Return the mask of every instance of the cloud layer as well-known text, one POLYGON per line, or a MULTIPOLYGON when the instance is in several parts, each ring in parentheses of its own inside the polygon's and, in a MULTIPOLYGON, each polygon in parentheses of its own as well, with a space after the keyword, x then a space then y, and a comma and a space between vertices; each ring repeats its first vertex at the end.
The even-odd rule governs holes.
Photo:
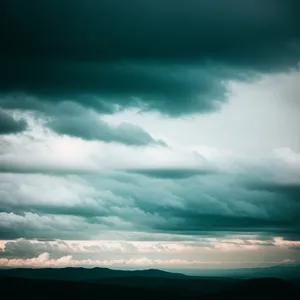
MULTIPOLYGON (((45 101, 57 103, 66 99, 70 99, 101 112, 110 113, 126 108, 135 107, 145 110, 156 110, 169 115, 181 115, 199 112, 207 112, 217 108, 220 101, 226 101, 226 80, 251 78, 261 72, 266 73, 293 68, 299 62, 299 5, 297 0, 280 1, 256 0, 251 2, 228 0, 216 5, 215 1, 159 1, 101 1, 73 2, 71 10, 67 3, 63 4, 59 1, 26 4, 22 1, 5 1, 1 10, 1 44, 0 61, 3 69, 8 70, 0 75, 0 89, 4 92, 24 93, 43 97, 45 101)), ((32 103, 15 99, 1 103, 7 107, 43 108, 32 103)))
MULTIPOLYGON (((51 118, 47 125, 50 128, 59 134, 63 134, 88 140, 100 140, 106 142, 115 142, 131 146, 158 145, 163 146, 166 144, 162 141, 156 140, 148 133, 138 126, 128 123, 122 123, 116 126, 110 125, 100 119, 99 115, 92 111, 88 111, 75 106, 76 109, 73 109, 72 114, 60 114, 51 118)), ((72 107, 71 102, 69 107, 72 107)))
POLYGON ((192 242, 185 242, 179 241, 175 242, 161 241, 144 242, 130 241, 49 241, 27 240, 22 239, 13 241, 6 241, 0 253, 0 266, 19 267, 25 266, 46 267, 81 266, 111 266, 125 268, 135 266, 135 268, 146 267, 185 268, 225 268, 229 266, 234 267, 242 265, 253 267, 295 263, 295 259, 299 250, 299 242, 290 241, 279 238, 260 240, 254 236, 228 236, 223 238, 199 238, 192 242), (269 259, 263 262, 256 259, 268 251, 269 259), (241 254, 244 252, 252 259, 247 258, 241 254), (218 253, 222 253, 222 258, 217 259, 218 253))
POLYGON ((208 1, 204 0, 122 0, 53 1, 2 0, 0 7, 0 208, 0 266, 126 265, 146 266, 196 266, 221 264, 225 267, 293 262, 299 262, 300 220, 300 129, 299 116, 300 6, 297 0, 208 1))
POLYGON ((23 120, 17 120, 12 116, 8 113, 3 110, 0 109, 0 135, 3 134, 15 134, 24 131, 27 127, 27 125, 25 121, 23 120))
POLYGON ((212 234, 216 232, 266 233, 297 238, 300 233, 300 225, 298 216, 300 208, 297 193, 299 185, 279 182, 274 178, 272 182, 261 180, 257 183, 257 175, 237 173, 211 173, 205 174, 195 173, 193 177, 188 176, 180 177, 176 175, 156 177, 124 172, 113 172, 94 175, 66 175, 62 177, 55 177, 47 175, 1 174, 2 200, 0 217, 2 230, 1 237, 5 239, 25 237, 30 238, 48 238, 53 239, 62 238, 77 239, 81 237, 87 239, 97 239, 97 234, 103 230, 110 231, 129 231, 189 234, 212 234))

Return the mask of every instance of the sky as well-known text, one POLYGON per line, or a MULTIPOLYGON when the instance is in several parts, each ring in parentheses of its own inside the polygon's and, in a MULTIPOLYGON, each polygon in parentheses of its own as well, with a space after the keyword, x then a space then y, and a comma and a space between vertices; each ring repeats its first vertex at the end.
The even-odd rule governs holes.
POLYGON ((37 267, 102 266, 120 268, 247 268, 300 264, 300 8, 298 0, 222 0, 130 0, 40 1, 2 0, 0 6, 0 267, 37 267))

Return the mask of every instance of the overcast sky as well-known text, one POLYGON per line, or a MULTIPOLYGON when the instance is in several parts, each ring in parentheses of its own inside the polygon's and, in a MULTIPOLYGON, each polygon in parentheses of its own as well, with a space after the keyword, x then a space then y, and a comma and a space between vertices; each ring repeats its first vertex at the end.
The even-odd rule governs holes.
POLYGON ((300 264, 300 9, 298 0, 207 1, 203 0, 137 0, 38 1, 4 0, 0 6, 0 266, 93 266, 177 268, 229 268, 300 264))

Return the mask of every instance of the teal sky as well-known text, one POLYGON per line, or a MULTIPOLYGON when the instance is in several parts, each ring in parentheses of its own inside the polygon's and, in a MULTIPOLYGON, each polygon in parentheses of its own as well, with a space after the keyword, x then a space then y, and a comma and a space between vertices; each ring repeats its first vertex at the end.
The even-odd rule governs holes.
POLYGON ((299 4, 297 0, 209 1, 204 0, 84 1, 27 1, 16 0, 1 2, 0 13, 0 214, 0 266, 109 266, 123 268, 236 268, 299 264, 300 260, 300 92, 299 47, 300 43, 299 4))

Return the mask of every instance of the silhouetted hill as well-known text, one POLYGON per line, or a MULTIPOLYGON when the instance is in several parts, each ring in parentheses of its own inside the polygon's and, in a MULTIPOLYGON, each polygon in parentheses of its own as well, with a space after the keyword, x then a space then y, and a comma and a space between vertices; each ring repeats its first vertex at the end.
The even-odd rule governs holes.
POLYGON ((1 295, 9 295, 8 299, 26 298, 53 299, 121 299, 138 299, 142 298, 151 299, 159 297, 163 297, 160 299, 168 299, 172 298, 183 299, 184 295, 189 296, 188 293, 177 291, 175 295, 173 291, 155 290, 151 290, 134 287, 130 287, 108 286, 101 284, 82 282, 60 281, 17 278, 1 278, 1 295))
POLYGON ((222 279, 189 277, 183 278, 163 278, 131 277, 124 278, 117 278, 101 279, 96 282, 108 285, 112 285, 132 287, 140 287, 150 289, 158 289, 173 290, 180 289, 192 292, 196 292, 209 293, 226 290, 235 287, 239 280, 227 278, 222 279))
POLYGON ((90 269, 86 268, 59 268, 55 269, 51 268, 37 269, 21 268, 19 269, 10 269, 0 270, 0 277, 18 278, 44 280, 87 282, 103 284, 110 286, 135 287, 152 289, 182 289, 191 291, 204 292, 209 293, 215 291, 219 291, 232 286, 238 281, 236 279, 224 278, 200 278, 177 273, 172 273, 164 271, 152 269, 148 270, 138 270, 132 271, 118 270, 114 270, 106 268, 94 268, 90 269))
POLYGON ((281 279, 275 278, 262 278, 256 279, 243 280, 238 284, 234 287, 226 291, 222 291, 221 293, 218 293, 214 296, 218 299, 266 299, 293 299, 297 299, 300 295, 300 291, 299 287, 292 283, 281 279))
POLYGON ((166 278, 191 279, 191 277, 205 279, 218 279, 231 278, 240 279, 263 278, 267 277, 278 278, 289 280, 300 281, 300 266, 271 266, 273 267, 255 268, 227 269, 219 270, 212 269, 186 270, 174 270, 174 272, 169 272, 155 269, 141 270, 115 270, 107 268, 102 268, 98 267, 92 268, 75 267, 57 268, 44 268, 40 269, 22 268, 13 269, 15 268, 0 269, 0 276, 13 277, 19 277, 37 279, 47 279, 81 281, 97 281, 98 279, 109 278, 141 277, 150 278, 166 278), (191 275, 179 273, 180 271, 191 275))
POLYGON ((300 267, 298 266, 270 266, 272 267, 258 268, 238 269, 232 271, 231 276, 237 275, 235 276, 239 277, 252 278, 273 277, 284 279, 300 279, 300 267))
MULTIPOLYGON (((291 299, 296 299, 300 296, 299 288, 291 283, 275 278, 268 278, 249 280, 243 280, 237 281, 234 285, 228 286, 218 291, 204 292, 180 288, 175 284, 171 287, 143 287, 133 286, 129 287, 117 285, 99 283, 46 280, 29 279, 21 278, 12 278, 2 277, 0 281, 1 295, 6 295, 7 299, 21 299, 25 298, 36 299, 91 299, 160 299, 200 299, 223 299, 276 299, 280 298, 291 299)), ((151 282, 154 278, 143 278, 151 282)), ((181 279, 165 279, 177 281, 181 279)), ((202 279, 198 279, 200 284, 202 279)))
POLYGON ((249 279, 252 278, 274 277, 289 280, 300 280, 300 265, 292 266, 280 266, 276 265, 278 266, 262 267, 250 268, 228 269, 189 269, 181 270, 173 269, 174 272, 183 272, 192 276, 221 277, 228 277, 249 279))
POLYGON ((63 280, 76 281, 93 281, 98 280, 104 278, 118 278, 135 277, 158 278, 185 278, 190 277, 183 274, 167 272, 165 271, 153 269, 145 270, 136 270, 132 271, 124 270, 114 270, 107 268, 76 268, 68 267, 66 268, 53 268, 33 269, 29 268, 7 269, 0 269, 0 277, 19 277, 33 279, 63 280))
POLYGON ((1 269, 0 272, 1 293, 11 295, 10 299, 14 299, 22 297, 38 297, 42 299, 58 298, 62 298, 61 295, 66 295, 70 298, 80 298, 87 299, 96 295, 98 299, 116 299, 123 298, 138 299, 142 298, 153 299, 153 297, 160 299, 250 299, 262 297, 265 299, 277 298, 278 296, 287 298, 286 295, 299 294, 299 285, 291 282, 276 278, 245 279, 197 277, 189 276, 177 273, 172 273, 154 269, 133 271, 113 270, 106 268, 63 268, 53 269, 49 268, 41 269, 30 269, 22 268, 20 269, 1 269))

